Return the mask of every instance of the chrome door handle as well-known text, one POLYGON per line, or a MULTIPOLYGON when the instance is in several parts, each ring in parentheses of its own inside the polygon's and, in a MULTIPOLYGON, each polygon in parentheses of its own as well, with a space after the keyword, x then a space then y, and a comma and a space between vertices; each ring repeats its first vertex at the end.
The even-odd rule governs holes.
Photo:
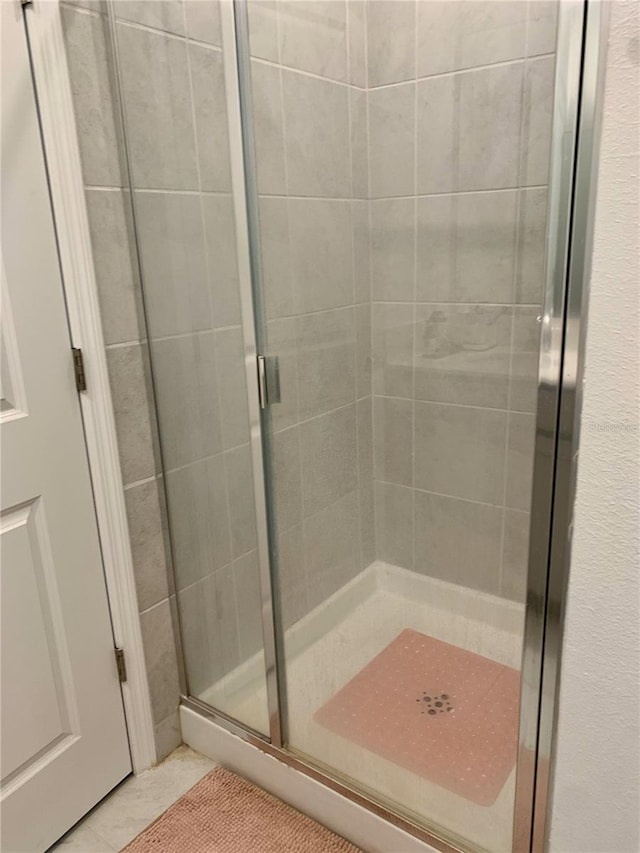
POLYGON ((281 401, 278 357, 274 355, 269 356, 261 355, 257 355, 258 386, 260 407, 264 409, 268 406, 272 405, 281 401))

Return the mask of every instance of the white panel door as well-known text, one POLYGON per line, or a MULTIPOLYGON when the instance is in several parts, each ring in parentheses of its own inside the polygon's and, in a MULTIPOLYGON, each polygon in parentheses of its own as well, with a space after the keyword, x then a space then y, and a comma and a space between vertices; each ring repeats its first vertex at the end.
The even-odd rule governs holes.
POLYGON ((1 848, 4 853, 45 850, 132 770, 130 759, 80 411, 72 364, 71 349, 22 11, 19 2, 2 1, 2 89, 1 94, 2 162, 2 296, 0 322, 2 341, 0 432, 2 459, 0 534, 1 652, 1 848))

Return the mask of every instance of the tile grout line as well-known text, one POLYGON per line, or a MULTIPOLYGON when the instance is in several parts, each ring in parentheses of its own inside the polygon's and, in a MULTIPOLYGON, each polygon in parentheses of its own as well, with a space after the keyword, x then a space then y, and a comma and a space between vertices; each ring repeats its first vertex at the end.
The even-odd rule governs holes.
POLYGON ((418 84, 423 82, 466 74, 469 74, 507 67, 528 62, 542 61, 556 54, 547 52, 530 57, 526 56, 465 68, 455 69, 450 71, 429 75, 419 76, 409 79, 371 87, 369 91, 378 91, 403 86, 407 86, 415 82, 418 84))
MULTIPOLYGON (((370 195, 368 199, 354 199, 375 203, 405 200, 411 200, 417 196, 420 199, 437 198, 450 196, 455 197, 469 195, 480 195, 525 192, 536 190, 544 190, 548 189, 548 184, 526 184, 521 186, 512 186, 458 190, 424 193, 418 193, 411 195, 402 194, 382 196, 376 196, 370 195)), ((202 190, 191 188, 183 188, 165 187, 159 188, 140 186, 134 189, 135 194, 148 195, 175 195, 232 198, 232 194, 224 190, 202 190)), ((325 196, 303 195, 261 192, 260 198, 311 202, 334 203, 346 204, 354 200, 353 196, 325 196)), ((125 195, 129 192, 128 188, 114 185, 86 184, 85 190, 93 192, 121 192, 125 195)))
POLYGON ((345 15, 345 29, 347 78, 349 84, 347 94, 348 142, 349 156, 349 172, 351 192, 350 214, 351 248, 351 283, 353 310, 352 316, 354 339, 355 343, 353 353, 353 372, 355 415, 355 446, 358 522, 358 571, 360 571, 363 563, 363 509, 362 505, 360 461, 360 427, 357 401, 358 397, 359 359, 359 328, 358 313, 356 307, 356 274, 354 196, 353 114, 352 103, 353 98, 351 81, 353 77, 350 38, 350 30, 351 14, 348 0, 343 0, 345 15))
POLYGON ((371 212, 371 132, 369 62, 369 55, 368 6, 364 2, 363 7, 364 70, 365 94, 366 148, 367 168, 367 243, 368 265, 369 310, 371 333, 370 360, 371 424, 371 486, 373 506, 373 532, 374 558, 378 558, 379 538, 379 526, 378 521, 379 511, 375 488, 376 450, 376 439, 377 435, 374 400, 374 392, 376 368, 373 287, 372 219, 371 212))
MULTIPOLYGON (((389 485, 399 489, 404 489, 423 494, 428 494, 451 500, 459 501, 479 506, 487 507, 498 510, 504 509, 502 503, 494 503, 466 497, 459 495, 436 491, 432 489, 423 488, 418 486, 407 485, 406 483, 399 483, 392 480, 375 477, 375 482, 385 485, 389 485)), ((528 511, 510 507, 506 507, 511 511, 517 512, 523 515, 529 515, 528 511)))

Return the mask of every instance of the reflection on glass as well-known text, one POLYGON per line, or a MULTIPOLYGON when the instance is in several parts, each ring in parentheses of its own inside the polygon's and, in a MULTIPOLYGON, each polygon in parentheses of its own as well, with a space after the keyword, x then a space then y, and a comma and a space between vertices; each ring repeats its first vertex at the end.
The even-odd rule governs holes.
POLYGON ((266 329, 269 351, 280 356, 282 402, 271 409, 271 440, 278 556, 277 572, 283 608, 290 746, 402 810, 486 850, 511 849, 522 637, 545 231, 556 7, 554 2, 367 2, 249 4, 249 24, 266 329))
POLYGON ((223 65, 218 4, 209 0, 194 0, 181 4, 116 2, 118 52, 135 207, 138 244, 163 461, 179 614, 189 693, 259 731, 268 732, 260 593, 243 339, 242 335, 223 65))

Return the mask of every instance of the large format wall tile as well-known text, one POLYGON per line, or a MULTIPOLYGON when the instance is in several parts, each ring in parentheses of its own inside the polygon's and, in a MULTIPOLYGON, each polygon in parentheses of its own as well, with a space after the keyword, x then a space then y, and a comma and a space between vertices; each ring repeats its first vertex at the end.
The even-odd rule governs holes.
POLYGON ((464 301, 508 303, 512 301, 513 279, 514 274, 517 197, 516 190, 499 193, 488 192, 464 194, 456 197, 456 289, 458 298, 464 301))
POLYGON ((229 506, 233 558, 237 559, 257 547, 256 519, 255 515, 254 500, 253 470, 250 445, 244 445, 224 453, 229 506))
POLYGON ((369 0, 347 0, 348 31, 349 41, 348 51, 349 67, 349 82, 354 86, 365 89, 367 85, 367 46, 366 42, 367 8, 369 0))
POLYGON ((415 402, 415 484, 417 488, 457 497, 500 505, 503 497, 506 430, 506 413, 501 411, 421 402, 415 402))
POLYGON ((413 304, 374 303, 372 307, 373 329, 373 390, 375 394, 411 398, 414 390, 413 381, 414 320, 415 308, 413 304))
POLYGON ((274 198, 263 196, 259 200, 260 241, 262 265, 261 275, 263 299, 267 319, 285 317, 294 313, 294 304, 292 274, 292 255, 290 247, 288 202, 287 198, 274 198))
POLYGON ((498 594, 502 521, 502 508, 424 492, 415 491, 415 567, 417 571, 463 586, 498 594))
POLYGON ((189 49, 189 56, 198 157, 200 184, 200 189, 204 191, 229 192, 231 188, 230 163, 226 100, 223 66, 223 60, 221 52, 190 44, 189 49))
POLYGON ((513 283, 516 249, 517 191, 506 191, 429 196, 418 199, 418 257, 417 298, 425 301, 510 303, 513 298, 513 283))
POLYGON ((548 179, 553 97, 554 69, 554 58, 550 56, 527 61, 524 81, 524 103, 523 138, 521 168, 523 185, 542 185, 547 183, 548 179))
POLYGON ((447 305, 417 304, 416 309, 415 361, 415 399, 494 408, 506 408, 508 402, 512 312, 510 307, 479 305, 447 305))
POLYGON ((290 219, 290 251, 293 285, 294 310, 298 313, 317 311, 352 304, 354 300, 353 251, 351 212, 351 201, 320 199, 290 199, 288 203, 290 219))
POLYGON ((461 2, 454 0, 418 3, 418 67, 417 72, 419 77, 470 68, 525 57, 526 51, 527 3, 520 0, 509 0, 497 2, 461 2))
POLYGON ((422 80, 418 84, 418 193, 424 193, 517 187, 519 170, 519 151, 523 63, 480 69, 438 78, 422 80))
POLYGON ((356 397, 360 399, 371 395, 372 389, 371 385, 372 373, 372 330, 371 305, 361 304, 355 307, 356 349, 355 353, 356 365, 356 397))
POLYGON ((252 57, 258 57, 278 62, 279 56, 277 11, 276 0, 247 0, 249 31, 250 53, 252 57))
POLYGON ((178 704, 179 690, 177 661, 171 613, 169 601, 166 600, 141 613, 141 627, 154 722, 158 723, 165 719, 175 710, 178 704))
POLYGON ((352 201, 353 248, 354 258, 354 280, 355 302, 360 303, 370 304, 371 298, 371 252, 370 239, 369 202, 362 200, 352 201))
POLYGON ((280 69, 252 59, 251 67, 253 126, 257 171, 256 177, 259 193, 286 194, 286 184, 282 86, 280 69))
POLYGON ((156 397, 164 463, 169 470, 220 452, 223 446, 215 351, 215 340, 213 332, 156 340, 151 343, 151 355, 153 363, 156 397))
POLYGON ((250 437, 244 344, 242 331, 239 327, 218 330, 215 334, 216 361, 219 402, 219 415, 222 427, 222 436, 224 448, 229 449, 249 442, 250 437))
POLYGON ((270 442, 273 479, 272 483, 275 515, 278 531, 282 533, 292 527, 300 525, 302 521, 302 476, 300 442, 300 427, 296 426, 281 431, 273 435, 270 442))
POLYGON ((506 509, 505 514, 503 550, 502 555, 502 570, 501 595, 525 604, 528 557, 530 518, 529 513, 506 509))
POLYGON ((261 620, 256 617, 261 612, 262 602, 258 558, 257 550, 254 550, 233 562, 233 570, 238 623, 238 632, 240 660, 245 660, 263 647, 262 625, 261 620))
POLYGON ((351 197, 350 158, 349 99, 348 88, 331 82, 288 71, 282 71, 286 136, 285 141, 287 164, 288 192, 292 195, 331 197, 351 197))
POLYGON ((513 346, 510 380, 510 407, 512 411, 535 412, 537 403, 538 377, 541 324, 540 306, 515 306, 514 311, 513 346))
POLYGON ((467 296, 462 290, 458 298, 457 267, 457 212, 459 196, 451 194, 442 194, 417 198, 417 254, 416 299, 422 301, 441 302, 464 301, 467 296))
POLYGON ((368 85, 372 87, 414 79, 415 75, 415 54, 416 6, 425 5, 412 0, 369 0, 366 4, 367 34, 368 85))
POLYGON ((117 18, 137 23, 166 32, 184 36, 184 17, 182 0, 155 0, 155 2, 148 2, 148 0, 116 0, 114 7, 117 18))
POLYGON ((161 482, 155 479, 134 485, 125 491, 125 496, 139 611, 145 610, 166 598, 169 593, 168 572, 163 525, 161 482))
POLYGON ((207 265, 203 228, 201 202, 197 195, 177 193, 138 192, 136 196, 136 206, 139 246, 144 282, 144 292, 150 338, 212 328, 207 265))
POLYGON ((302 527, 298 526, 286 531, 280 531, 278 536, 277 571, 278 586, 285 630, 306 614, 309 610, 306 577, 304 569, 302 534, 302 527))
POLYGON ((201 460, 183 468, 167 472, 166 479, 168 506, 174 553, 176 584, 178 590, 182 589, 231 561, 232 556, 229 515, 224 460, 222 454, 207 460, 201 460))
POLYGON ((403 84, 398 86, 369 91, 369 146, 370 198, 412 195, 415 191, 415 179, 414 156, 416 142, 415 131, 415 84, 403 84))
POLYGON ((222 45, 219 0, 183 0, 185 11, 187 36, 192 39, 220 46, 222 45))
POLYGON ((458 104, 460 81, 459 74, 418 81, 417 86, 416 104, 417 112, 417 193, 422 194, 455 191, 458 187, 457 174, 458 174, 460 119, 458 104))
POLYGON ((458 114, 458 171, 456 188, 460 190, 492 189, 518 186, 518 159, 522 102, 522 63, 461 73, 459 81, 459 100, 455 103, 458 114))
POLYGON ((356 409, 354 404, 305 422, 299 427, 302 465, 303 506, 305 517, 312 515, 330 505, 348 493, 356 491, 357 485, 357 462, 356 409))
POLYGON ((297 351, 299 411, 301 419, 306 419, 350 403, 356 397, 355 372, 355 348, 356 342, 354 308, 345 308, 298 317, 297 322, 297 351))
POLYGON ((283 65, 314 73, 320 76, 342 81, 347 81, 347 1, 343 0, 279 0, 278 7, 280 50, 281 61, 283 65))
POLYGON ((156 462, 154 450, 152 424, 144 353, 141 345, 136 345, 117 347, 108 349, 106 354, 118 442, 121 469, 124 485, 153 476, 156 472, 156 462))
POLYGON ((527 50, 529 56, 555 52, 556 46, 556 35, 558 8, 559 3, 555 0, 528 0, 529 12, 527 39, 527 50))
POLYGON ((61 12, 67 59, 69 68, 84 181, 86 185, 120 186, 122 180, 116 117, 117 103, 112 93, 109 69, 107 39, 104 19, 86 14, 62 5, 61 12))
POLYGON ((541 302, 544 282, 547 197, 546 187, 521 189, 518 230, 518 262, 516 274, 515 302, 537 304, 541 302))
POLYGON ((387 397, 374 397, 374 451, 375 479, 409 486, 413 485, 414 477, 413 426, 413 401, 387 397))
POLYGON ((387 301, 391 302, 414 301, 415 271, 415 201, 411 199, 386 199, 373 201, 370 206, 371 232, 372 296, 373 301, 387 301))
POLYGON ((532 476, 533 470, 533 455, 535 443, 535 416, 532 414, 516 413, 509 414, 509 423, 507 457, 506 495, 505 500, 506 506, 515 509, 529 511, 531 502, 532 476))
POLYGON ((376 549, 378 558, 405 568, 413 568, 413 511, 414 489, 390 483, 376 481, 374 485, 375 497, 376 549))
POLYGON ((231 195, 202 195, 201 200, 204 228, 205 243, 208 266, 208 277, 210 281, 211 307, 213 326, 217 328, 235 325, 239 325, 241 320, 236 247, 236 237, 233 202, 231 195))
POLYGON ((368 148, 367 115, 367 93, 352 87, 349 92, 350 104, 350 133, 352 194, 354 198, 368 199, 369 191, 368 148))
POLYGON ((118 24, 118 37, 124 100, 126 110, 129 152, 134 183, 137 188, 198 189, 198 176, 186 45, 183 41, 123 24, 118 24))
POLYGON ((358 458, 358 473, 361 486, 372 480, 373 476, 373 402, 371 397, 367 397, 358 401, 356 406, 357 424, 358 458))
POLYGON ((354 491, 335 501, 317 513, 305 519, 303 544, 305 571, 307 579, 309 602, 312 607, 320 604, 358 573, 360 567, 359 520, 358 492, 354 491))
POLYGON ((178 593, 177 598, 181 617, 182 637, 190 694, 198 696, 222 676, 231 671, 239 663, 239 642, 232 566, 226 566, 178 593))
POLYGON ((139 286, 135 272, 134 259, 131 252, 127 205, 121 191, 87 190, 86 195, 94 264, 100 304, 102 325, 105 344, 129 342, 140 339, 140 328, 141 304, 139 286))

